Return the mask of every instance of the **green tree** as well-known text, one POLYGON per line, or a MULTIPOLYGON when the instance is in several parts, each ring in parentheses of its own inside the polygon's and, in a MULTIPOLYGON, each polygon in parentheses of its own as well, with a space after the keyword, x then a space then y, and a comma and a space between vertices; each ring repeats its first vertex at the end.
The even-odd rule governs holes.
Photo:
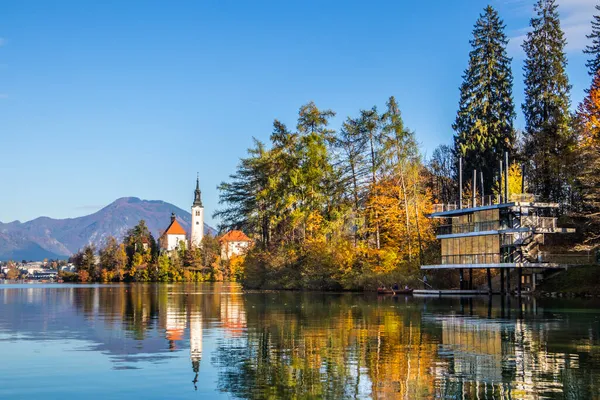
POLYGON ((564 49, 566 42, 560 23, 555 0, 538 0, 533 8, 536 14, 531 20, 530 24, 532 28, 523 44, 526 57, 524 68, 525 84, 525 100, 522 106, 525 118, 526 126, 524 135, 526 159, 531 161, 527 171, 529 186, 534 192, 551 201, 566 201, 570 193, 571 173, 570 166, 575 164, 571 159, 574 142, 574 137, 570 128, 569 98, 570 86, 566 72, 567 61, 564 49))
POLYGON ((449 204, 457 201, 458 197, 458 186, 456 182, 456 175, 455 170, 457 163, 456 164, 455 154, 450 146, 446 145, 440 145, 435 149, 429 162, 428 170, 431 175, 429 184, 431 189, 434 201, 443 204, 449 204))
POLYGON ((84 248, 80 250, 72 256, 70 260, 74 265, 78 272, 84 272, 94 281, 98 276, 96 269, 96 261, 95 256, 96 250, 94 244, 87 244, 84 248))
POLYGON ((505 151, 512 151, 515 138, 513 122, 515 115, 512 93, 513 78, 510 65, 511 61, 506 49, 508 40, 504 32, 505 26, 494 7, 487 6, 476 22, 473 31, 473 38, 470 42, 472 49, 469 55, 469 64, 463 76, 463 82, 460 88, 460 96, 459 107, 453 128, 456 133, 454 140, 454 150, 457 157, 463 157, 465 171, 475 170, 483 172, 485 192, 490 193, 497 167, 505 151))
MULTIPOLYGON (((592 33, 586 36, 587 38, 592 40, 592 43, 586 46, 583 53, 591 55, 591 57, 586 63, 586 67, 588 67, 588 72, 590 76, 595 76, 598 70, 600 70, 600 15, 594 15, 591 23, 592 25, 592 33)), ((596 10, 600 11, 600 5, 595 5, 596 10)))
POLYGON ((142 264, 151 262, 157 256, 157 247, 156 242, 153 236, 150 232, 144 220, 140 220, 138 224, 127 232, 123 242, 127 256, 129 267, 134 266, 134 259, 136 262, 136 267, 142 264), (136 254, 141 257, 141 263, 140 261, 136 254))

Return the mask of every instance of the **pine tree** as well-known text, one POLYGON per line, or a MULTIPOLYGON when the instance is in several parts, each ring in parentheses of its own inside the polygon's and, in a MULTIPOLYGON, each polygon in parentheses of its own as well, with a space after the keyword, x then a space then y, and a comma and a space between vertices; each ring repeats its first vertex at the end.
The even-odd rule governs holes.
MULTIPOLYGON (((588 72, 590 76, 595 76, 596 72, 600 69, 600 15, 594 15, 591 23, 592 25, 592 33, 586 37, 592 40, 592 44, 586 46, 586 49, 584 49, 584 53, 593 56, 585 63, 589 70, 588 72)), ((600 11, 600 5, 595 5, 596 10, 600 11)))
POLYGON ((477 170, 484 173, 485 190, 489 193, 492 187, 494 174, 504 152, 512 150, 515 138, 513 123, 515 115, 512 93, 513 78, 510 66, 511 62, 506 49, 508 40, 504 32, 505 25, 494 8, 487 6, 476 22, 473 31, 473 38, 470 42, 472 49, 469 55, 469 64, 464 74, 457 116, 453 128, 455 132, 455 156, 464 158, 464 167, 466 171, 477 170))
POLYGON ((536 15, 530 22, 532 29, 528 34, 523 46, 526 56, 524 68, 525 86, 525 101, 522 106, 526 123, 524 136, 525 146, 525 156, 531 164, 527 171, 527 177, 532 191, 547 200, 565 202, 570 194, 570 177, 569 166, 573 143, 573 134, 570 128, 569 99, 570 86, 566 72, 567 61, 564 49, 566 42, 560 23, 555 0, 538 0, 534 7, 536 15))

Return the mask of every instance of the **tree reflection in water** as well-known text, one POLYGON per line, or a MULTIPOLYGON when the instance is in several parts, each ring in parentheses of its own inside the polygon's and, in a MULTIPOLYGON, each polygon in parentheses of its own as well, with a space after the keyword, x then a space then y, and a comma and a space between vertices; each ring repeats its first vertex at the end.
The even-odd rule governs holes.
POLYGON ((182 351, 188 352, 190 390, 206 388, 208 380, 202 380, 203 373, 216 373, 218 379, 213 389, 240 398, 376 398, 387 399, 472 398, 523 399, 552 398, 587 399, 600 398, 600 348, 598 303, 593 301, 517 299, 486 298, 454 299, 393 298, 356 294, 333 294, 289 292, 245 293, 235 284, 140 285, 55 287, 31 292, 24 289, 0 292, 0 333, 13 331, 24 334, 43 331, 48 339, 82 338, 94 344, 92 349, 109 355, 117 368, 144 367, 143 362, 180 357, 182 351), (37 306, 39 316, 25 325, 10 306, 11 302, 37 306), (65 332, 64 325, 73 327, 65 332))

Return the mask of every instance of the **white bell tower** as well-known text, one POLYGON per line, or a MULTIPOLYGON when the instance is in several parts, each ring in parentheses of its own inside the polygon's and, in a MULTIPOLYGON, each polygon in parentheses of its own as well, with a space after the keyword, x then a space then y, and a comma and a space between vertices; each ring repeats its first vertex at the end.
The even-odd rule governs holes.
POLYGON ((199 186, 199 177, 197 177, 197 182, 195 191, 194 200, 193 204, 191 208, 192 221, 191 232, 191 247, 200 247, 201 245, 204 234, 204 208, 202 204, 201 196, 201 192, 199 186))

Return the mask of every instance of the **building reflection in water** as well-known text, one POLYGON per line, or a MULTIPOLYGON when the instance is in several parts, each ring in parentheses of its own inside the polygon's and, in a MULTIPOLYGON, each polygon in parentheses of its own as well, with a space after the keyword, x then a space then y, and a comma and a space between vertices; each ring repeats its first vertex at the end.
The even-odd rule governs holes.
MULTIPOLYGON (((14 289, 0 292, 0 334, 4 337, 42 338, 46 340, 79 339, 91 344, 88 350, 107 354, 116 369, 144 368, 146 362, 159 369, 167 359, 186 367, 196 391, 215 384, 202 376, 216 373, 218 380, 213 389, 238 398, 312 398, 319 397, 342 398, 416 399, 442 398, 465 399, 477 398, 516 399, 558 398, 587 399, 600 398, 600 313, 576 303, 538 301, 534 299, 501 303, 499 298, 454 299, 374 298, 368 296, 306 293, 242 293, 238 286, 200 285, 126 285, 90 288, 61 286, 56 289, 14 289)), ((192 391, 187 377, 180 384, 192 391)))

